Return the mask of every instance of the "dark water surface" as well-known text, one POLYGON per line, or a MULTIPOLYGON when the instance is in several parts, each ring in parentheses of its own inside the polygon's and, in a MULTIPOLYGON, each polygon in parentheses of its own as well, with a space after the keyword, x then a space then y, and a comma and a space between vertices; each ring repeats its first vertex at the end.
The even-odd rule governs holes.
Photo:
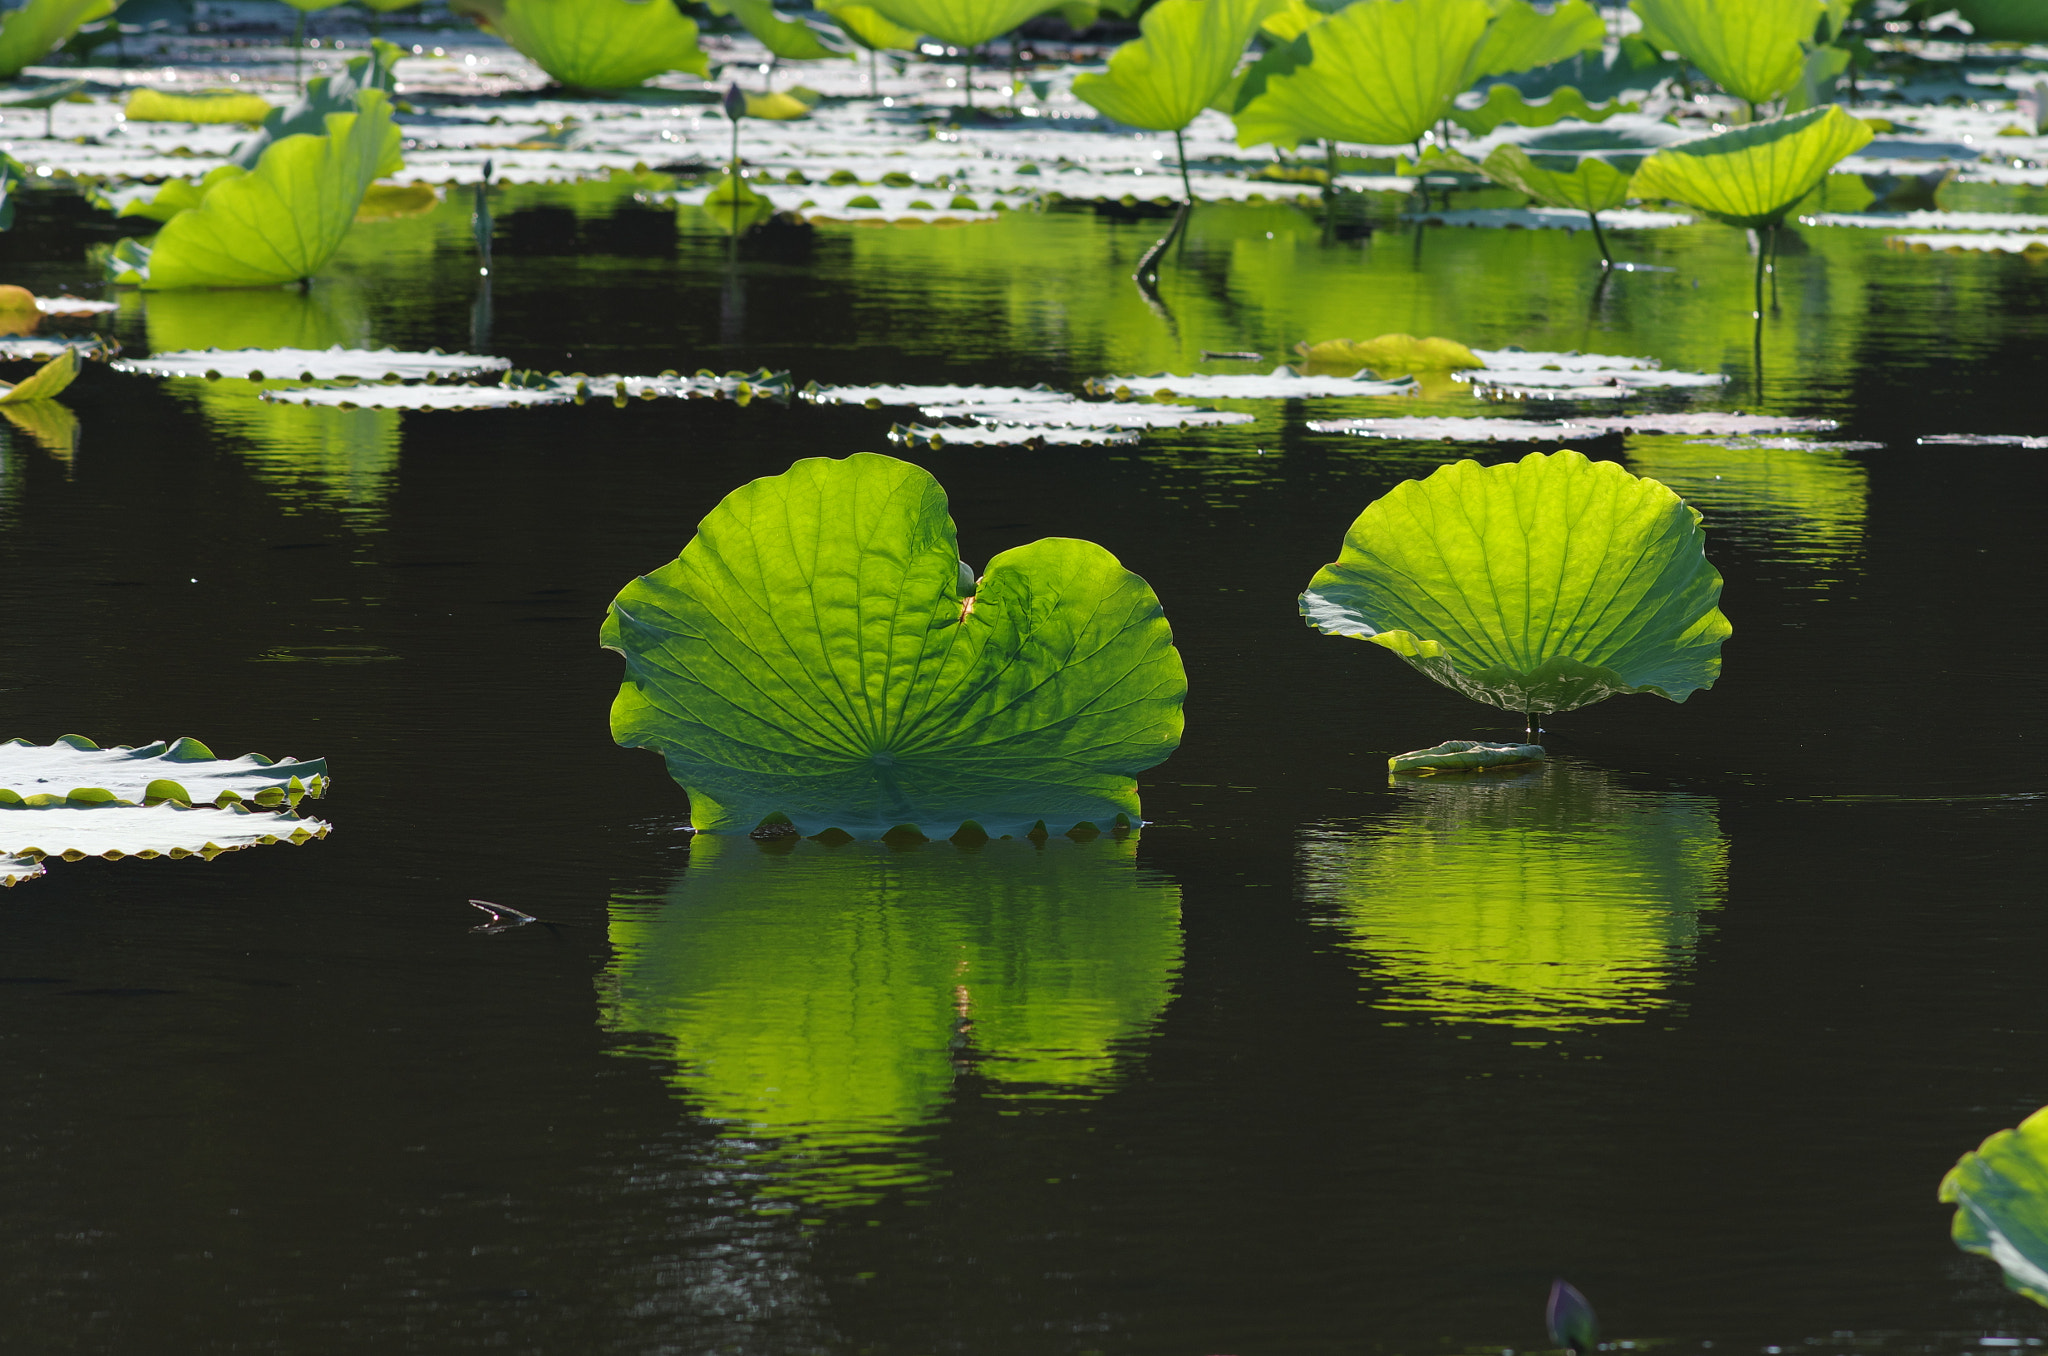
MULTIPOLYGON (((1927 432, 2040 433, 2044 271, 2026 259, 1903 255, 1870 232, 1810 232, 1785 253, 1757 387, 1741 233, 1707 226, 1625 239, 1624 253, 1678 270, 1619 278, 1596 303, 1585 236, 1443 230, 1325 246, 1315 219, 1279 206, 1205 211, 1156 315, 1124 280, 1157 224, 1059 213, 954 230, 827 229, 728 246, 621 185, 508 194, 488 317, 459 211, 363 230, 312 293, 128 298, 113 328, 128 345, 479 344, 541 369, 792 368, 797 379, 1028 382, 1191 367, 1199 353, 1404 330, 1477 344, 1637 353, 1735 378, 1708 406, 1832 416, 1882 450, 1801 452, 1610 437, 1583 448, 1668 480, 1704 510, 1734 632, 1720 684, 1683 705, 1631 697, 1553 719, 1555 764, 1518 780, 1389 788, 1388 753, 1512 728, 1376 650, 1308 632, 1293 599, 1365 502, 1464 451, 1306 433, 1308 416, 1470 410, 1471 400, 1270 406, 1254 426, 1153 435, 1139 448, 912 452, 949 490, 968 561, 1047 534, 1098 539, 1158 588, 1190 672, 1185 745, 1141 783, 1150 826, 1129 841, 789 847, 688 839, 686 802, 652 755, 613 747, 605 719, 621 664, 594 642, 612 593, 675 553, 722 494, 799 457, 883 450, 895 412, 669 403, 422 416, 259 406, 242 383, 159 382, 93 369, 72 391, 85 439, 69 464, 11 433, 0 488, 6 735, 135 744, 190 733, 222 751, 329 758, 328 839, 198 860, 64 863, 0 899, 0 1349, 42 1353, 1416 1353, 1539 1348, 1543 1291, 1561 1273, 1591 1296, 1610 1336, 1695 1349, 1968 1349, 1984 1334, 2048 1338, 2048 1318, 1951 1245, 1935 1184, 1959 1154, 2048 1100, 2048 918, 2042 899, 2045 454, 1913 444, 1927 432), (564 925, 477 936, 469 897, 501 901, 564 925)), ((44 289, 89 278, 72 210, 43 201, 8 238, 17 281, 44 289)))

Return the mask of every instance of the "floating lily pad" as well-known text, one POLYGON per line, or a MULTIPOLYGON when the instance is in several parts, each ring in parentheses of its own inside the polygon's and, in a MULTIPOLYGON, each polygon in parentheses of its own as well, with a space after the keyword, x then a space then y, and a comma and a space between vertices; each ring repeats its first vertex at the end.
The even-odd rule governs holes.
POLYGON ((1922 445, 1953 446, 2011 446, 2032 449, 2048 449, 2048 436, 2013 435, 1935 434, 1918 437, 1917 442, 1922 445))
POLYGON ((1451 372, 1481 367, 1484 361, 1464 344, 1439 337, 1418 338, 1406 333, 1388 333, 1366 341, 1336 339, 1295 346, 1304 372, 1331 375, 1352 375, 1366 369, 1383 378, 1422 373, 1451 372))
POLYGON ((1029 387, 939 385, 817 386, 814 382, 798 393, 801 399, 818 404, 860 405, 871 409, 891 406, 922 407, 932 405, 991 405, 1001 403, 1071 401, 1074 397, 1041 385, 1029 387))
POLYGON ((1892 213, 1820 213, 1799 218, 1801 225, 1918 231, 1969 232, 2048 232, 2048 214, 1917 210, 1892 213))
POLYGON ((115 369, 150 376, 314 381, 455 379, 508 370, 512 364, 506 358, 458 353, 347 349, 338 346, 324 350, 295 348, 177 351, 153 354, 145 358, 116 360, 115 369))
POLYGON ((1971 252, 2020 254, 2048 251, 2048 235, 2009 233, 1954 233, 1907 234, 1887 238, 1886 245, 1916 252, 1971 252))
POLYGON ((0 860, 0 887, 11 888, 18 883, 44 875, 47 870, 39 858, 10 857, 0 860))
POLYGON ((573 393, 558 388, 532 389, 487 385, 448 384, 444 385, 369 385, 265 389, 259 398, 272 403, 358 409, 434 410, 477 410, 572 404, 573 393))
POLYGON ((35 297, 36 304, 42 315, 54 317, 82 317, 113 312, 120 308, 117 302, 89 299, 63 294, 55 297, 35 297))
MULTIPOLYGON (((1407 220, 1451 226, 1503 229, 1555 229, 1574 231, 1591 229, 1584 211, 1557 207, 1452 209, 1414 213, 1407 220)), ((1601 221, 1607 228, 1629 230, 1662 229, 1690 225, 1695 218, 1686 214, 1644 209, 1615 208, 1601 212, 1601 221)))
POLYGON ((255 753, 232 759, 220 759, 196 739, 102 749, 83 736, 70 735, 44 747, 18 739, 0 743, 0 805, 174 800, 188 804, 225 804, 245 800, 266 806, 297 802, 303 796, 322 797, 327 789, 326 760, 272 760, 255 753))
POLYGON ((1637 371, 1658 369, 1661 365, 1656 359, 1638 356, 1573 352, 1531 351, 1512 347, 1499 350, 1473 349, 1487 371, 1559 370, 1564 371, 1637 371))
POLYGON ((1050 401, 1038 404, 1014 403, 983 405, 932 405, 923 407, 920 412, 931 418, 964 417, 986 425, 1004 424, 1101 429, 1130 428, 1181 428, 1221 426, 1254 422, 1255 416, 1243 412, 1206 410, 1195 406, 1117 401, 1050 401))
POLYGON ((1140 441, 1137 431, 1026 424, 1006 424, 968 427, 911 425, 898 424, 891 427, 888 438, 899 445, 936 449, 949 445, 1012 446, 1020 445, 1099 446, 1131 445, 1140 441))
POLYGON ((1167 396, 1200 399, 1289 399, 1412 395, 1419 389, 1411 377, 1382 382, 1364 374, 1355 377, 1296 375, 1293 369, 1282 365, 1269 374, 1221 375, 1216 374, 1123 376, 1090 379, 1085 388, 1092 395, 1126 399, 1167 396))
POLYGON ((251 811, 237 804, 219 808, 188 808, 170 804, 81 806, 69 803, 54 806, 0 805, 0 853, 64 858, 73 861, 92 856, 115 860, 129 856, 213 856, 225 851, 284 842, 300 844, 326 835, 332 826, 318 819, 302 818, 285 811, 251 811))
POLYGON ((1550 442, 1600 436, 1586 423, 1496 418, 1418 416, 1307 421, 1309 431, 1409 441, 1490 442, 1550 442))
POLYGON ((130 122, 169 122, 255 124, 263 121, 273 109, 261 96, 246 91, 220 90, 167 92, 149 88, 131 90, 123 109, 123 116, 130 122))
POLYGON ((1388 760, 1389 772, 1428 775, 1526 767, 1546 759, 1546 751, 1541 745, 1452 740, 1430 748, 1393 756, 1388 760))
POLYGON ((1518 389, 1581 388, 1591 385, 1610 385, 1637 388, 1720 386, 1726 383, 1727 376, 1716 373, 1698 373, 1652 368, 1547 371, 1527 368, 1516 368, 1501 371, 1479 370, 1452 373, 1453 379, 1477 386, 1512 386, 1518 389))
POLYGON ((47 361, 69 350, 78 350, 83 358, 103 357, 109 350, 104 341, 95 336, 87 339, 72 340, 33 338, 0 339, 0 361, 47 361))

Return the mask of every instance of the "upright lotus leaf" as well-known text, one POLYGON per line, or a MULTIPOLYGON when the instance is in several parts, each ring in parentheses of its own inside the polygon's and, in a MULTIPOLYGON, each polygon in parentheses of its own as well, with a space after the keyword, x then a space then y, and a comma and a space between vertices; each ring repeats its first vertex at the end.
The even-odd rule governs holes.
POLYGON ((117 213, 119 217, 137 216, 163 223, 182 212, 198 207, 212 188, 224 179, 237 177, 246 171, 234 164, 225 164, 214 167, 198 181, 177 179, 167 180, 150 199, 137 198, 125 203, 117 213))
POLYGON ((1971 26, 1974 38, 1979 41, 2020 42, 2048 42, 2048 7, 2035 0, 1956 0, 1954 7, 1971 26))
POLYGON ((267 147, 254 172, 215 176, 198 206, 172 216, 147 249, 146 264, 122 269, 115 281, 138 282, 147 289, 262 286, 311 277, 337 252, 370 185, 392 154, 400 134, 391 121, 388 98, 379 90, 362 90, 357 96, 358 113, 328 114, 326 136, 292 135, 267 147))
POLYGON ((1303 618, 1326 634, 1355 637, 1387 648, 1430 677, 1479 701, 1517 712, 1568 711, 1616 694, 1650 692, 1680 702, 1718 677, 1720 644, 1732 630, 1716 605, 1722 580, 1704 557, 1700 515, 1662 485, 1567 450, 1486 468, 1470 460, 1442 467, 1424 481, 1407 481, 1367 507, 1347 532, 1341 556, 1315 576, 1300 602, 1303 618))
POLYGON ((0 393, 0 405, 14 405, 49 400, 68 388, 76 378, 83 366, 79 348, 69 347, 28 377, 0 393))
POLYGON ((853 3, 848 0, 820 0, 817 7, 831 18, 856 43, 871 51, 916 51, 921 34, 894 23, 867 4, 853 3))
POLYGON ((1620 206, 1630 195, 1631 173, 1598 156, 1530 155, 1519 146, 1504 143, 1490 152, 1481 166, 1487 177, 1552 206, 1573 208, 1593 214, 1620 206))
POLYGON ((1374 987, 1374 1007, 1454 1021, 1555 1030, 1640 1021, 1671 1004, 1671 988, 1693 961, 1702 917, 1718 907, 1725 895, 1728 847, 1711 800, 1689 794, 1634 792, 1600 769, 1555 759, 1527 770, 1396 778, 1394 812, 1361 825, 1334 825, 1311 831, 1303 845, 1303 887, 1374 987))
POLYGON ((791 60, 849 58, 851 53, 826 44, 821 29, 802 21, 784 17, 777 12, 771 0, 707 0, 715 14, 736 16, 745 28, 775 56, 791 60))
POLYGON ((1661 46, 1677 51, 1722 88, 1753 106, 1783 96, 1799 81, 1806 54, 1804 45, 1812 40, 1825 11, 1819 0, 1633 0, 1632 6, 1661 46))
POLYGON ((601 91, 631 88, 672 69, 707 76, 710 61, 699 45, 697 25, 668 0, 456 0, 450 7, 468 16, 515 47, 566 87, 601 91))
POLYGON ((674 1063, 673 1087, 698 1113, 719 1122, 770 1180, 769 1193, 845 1205, 923 1180, 930 1172, 920 1142, 966 1069, 996 1096, 1071 1098, 1097 1096, 1112 1087, 1130 1055, 1121 1048, 1153 1026, 1171 997, 1181 953, 1178 888, 1137 864, 1133 840, 990 842, 970 851, 939 843, 906 852, 877 845, 766 844, 702 834, 691 843, 688 867, 660 900, 620 899, 612 904, 612 961, 600 985, 605 1029, 653 1035, 640 1051, 674 1063))
POLYGON ((1277 6, 1278 0, 1160 0, 1142 17, 1142 37, 1119 47, 1111 56, 1106 74, 1084 73, 1074 78, 1073 94, 1108 115, 1132 127, 1179 132, 1206 109, 1229 82, 1260 20, 1277 6))
POLYGON ((974 47, 1009 32, 1032 17, 1061 7, 1061 0, 870 0, 870 7, 895 24, 957 46, 974 47))
POLYGON ((303 795, 323 796, 327 785, 326 760, 272 760, 256 753, 223 760, 199 741, 188 738, 133 747, 102 748, 82 736, 71 735, 43 747, 18 739, 0 743, 0 804, 42 805, 91 800, 132 803, 173 800, 189 804, 227 804, 245 800, 267 806, 297 802, 303 795))
POLYGON ((1952 1237, 1961 1249, 1996 1260, 2004 1272, 2006 1287, 2048 1306, 2048 1107, 2024 1119, 2017 1129, 2002 1130, 1988 1137, 1974 1153, 1966 1153, 1941 1181, 1938 1199, 1958 1207, 1952 1223, 1952 1237))
POLYGON ((71 36, 81 25, 106 17, 117 7, 119 0, 29 0, 20 7, 10 10, 0 20, 0 80, 13 80, 28 66, 37 62, 71 36))
MULTIPOLYGON (((309 79, 299 99, 287 107, 268 110, 258 131, 235 147, 228 163, 253 170, 269 145, 290 135, 324 135, 328 114, 354 112, 358 93, 369 88, 395 95, 395 65, 401 54, 396 46, 380 39, 372 41, 370 53, 349 59, 341 73, 309 79)), ((394 138, 388 160, 379 167, 378 178, 395 172, 402 167, 399 143, 394 138)))
POLYGON ((705 520, 678 560, 626 586, 612 605, 601 643, 624 654, 628 669, 611 714, 617 742, 659 750, 688 793, 698 829, 746 830, 779 813, 808 835, 831 827, 869 837, 906 825, 940 838, 971 821, 992 835, 1139 819, 1134 774, 1163 760, 1179 743, 1186 678, 1152 589, 1092 542, 1049 538, 997 555, 978 584, 959 557, 943 491, 925 470, 889 457, 861 453, 841 461, 814 458, 732 492, 705 520))
POLYGON ((1281 49, 1292 69, 1270 71, 1256 90, 1248 77, 1235 115, 1240 146, 1271 142, 1290 147, 1305 139, 1387 145, 1411 144, 1446 115, 1458 93, 1469 83, 1470 64, 1492 14, 1486 0, 1357 0, 1281 49))
POLYGON ((1870 142, 1873 130, 1834 104, 1806 112, 1736 128, 1714 136, 1665 147, 1649 157, 1636 171, 1633 194, 1644 199, 1664 198, 1687 204, 1731 225, 1742 227, 1774 226, 1824 179, 1834 164, 1870 142))
POLYGON ((1548 15, 1537 10, 1525 0, 1504 0, 1486 30, 1469 73, 1473 79, 1541 68, 1602 47, 1607 37, 1606 24, 1586 0, 1563 0, 1548 15))

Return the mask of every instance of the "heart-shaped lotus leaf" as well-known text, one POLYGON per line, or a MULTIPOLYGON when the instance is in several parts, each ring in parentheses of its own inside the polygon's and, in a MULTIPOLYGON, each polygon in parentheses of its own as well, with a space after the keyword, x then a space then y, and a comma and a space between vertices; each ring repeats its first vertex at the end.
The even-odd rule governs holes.
POLYGON ((1699 514, 1661 484, 1566 450, 1485 468, 1467 459, 1441 468, 1425 480, 1404 482, 1367 507, 1347 532, 1340 558, 1317 574, 1299 602, 1304 619, 1327 634, 1359 638, 1390 649, 1424 674, 1476 700, 1516 712, 1565 712, 1617 694, 1649 692, 1680 702, 1718 677, 1720 644, 1732 630, 1717 606, 1722 580, 1705 558, 1699 514))
POLYGON ((1303 374, 1347 376, 1367 369, 1383 380, 1397 376, 1484 368, 1484 361, 1464 344, 1438 337, 1419 338, 1405 333, 1391 333, 1365 341, 1338 339, 1295 346, 1302 361, 1295 365, 1303 374))
POLYGON ((1540 745, 1451 740, 1430 748, 1392 756, 1388 763, 1390 772, 1423 775, 1483 771, 1512 767, 1519 768, 1544 761, 1547 751, 1540 745))
POLYGON ((2048 7, 2035 0, 1956 0, 1954 7, 1971 26, 1975 40, 1986 42, 2048 42, 2048 7))
POLYGON ((1473 58, 1468 78, 1473 79, 1526 71, 1547 66, 1602 47, 1607 37, 1606 24, 1586 0, 1563 0, 1545 14, 1524 0, 1501 0, 1473 58))
POLYGON ((1780 224, 1788 211, 1817 186, 1839 160, 1865 146, 1874 136, 1870 128, 1833 104, 1794 115, 1735 128, 1715 136, 1665 147, 1647 158, 1636 171, 1633 193, 1641 199, 1668 199, 1689 205, 1734 226, 1756 227, 1780 224))
POLYGON ((1598 156, 1530 155, 1519 146, 1506 144, 1496 147, 1481 165, 1487 177, 1549 205, 1595 213, 1620 206, 1630 195, 1631 173, 1598 156))
POLYGON ((395 153, 401 135, 391 120, 388 96, 375 89, 357 94, 357 112, 328 115, 325 136, 291 135, 267 147, 253 172, 226 165, 207 175, 199 205, 173 214, 149 246, 125 240, 112 268, 117 282, 138 282, 146 289, 263 286, 311 277, 332 258, 350 229, 368 187, 395 153))
POLYGON ((697 25, 674 4, 656 0, 459 0, 450 7, 468 16, 512 45, 562 84, 577 89, 604 91, 635 87, 655 76, 672 70, 707 76, 710 61, 699 45, 697 25))
POLYGON ((37 62, 72 35, 82 24, 104 18, 114 10, 120 0, 29 0, 21 7, 10 10, 0 20, 0 80, 13 80, 28 66, 37 62))
POLYGON ((166 92, 148 88, 138 88, 130 93, 122 110, 123 116, 129 122, 180 122, 200 124, 261 123, 273 107, 260 96, 245 91, 221 90, 166 92))
POLYGON ((780 15, 770 0, 707 0, 714 14, 737 17, 743 26, 776 57, 792 60, 845 58, 851 55, 847 51, 826 44, 824 31, 812 24, 780 15))
POLYGON ((1062 0, 870 0, 871 7, 891 22, 946 43, 964 47, 977 46, 1011 31, 1031 17, 1060 7, 1062 0))
POLYGON ((1975 1152, 1965 1154, 1940 1183, 1939 1200, 1957 1205, 1951 1235, 1961 1249, 1995 1259, 2003 1269, 2007 1287, 2041 1304, 2048 1305, 2048 1108, 2043 1108, 2022 1121, 2018 1128, 1999 1131, 1985 1140, 1975 1152))
POLYGON ((1139 821, 1134 774, 1166 758, 1179 742, 1186 678, 1153 590, 1095 543, 1050 537, 997 555, 978 584, 960 559, 943 491, 923 469, 866 452, 843 460, 811 459, 734 491, 711 512, 677 560, 628 585, 613 603, 601 642, 625 655, 627 671, 611 713, 617 742, 659 750, 689 797, 698 829, 746 831, 779 814, 808 835, 834 827, 867 838, 907 825, 931 837, 950 836, 970 821, 992 836, 1139 821))
POLYGON ((1633 0, 1632 7, 1644 22, 1646 34, 1661 50, 1675 50, 1728 92, 1753 106, 1782 96, 1799 81, 1806 57, 1805 45, 1813 40, 1826 8, 1818 0, 1633 0))
POLYGON ((921 34, 895 24, 869 5, 842 0, 819 0, 817 7, 831 18, 857 44, 872 51, 916 51, 921 34))
POLYGON ((1113 118, 1132 127, 1176 131, 1185 127, 1217 98, 1230 79, 1261 19, 1275 7, 1278 0, 1160 0, 1143 16, 1141 37, 1116 49, 1104 74, 1084 73, 1074 77, 1073 94, 1113 118))
POLYGON ((927 1173, 920 1134, 944 1109, 968 1055, 982 1096, 1084 1098, 1108 1091, 1171 997, 1181 951, 1179 887, 1138 864, 1133 839, 986 842, 971 851, 943 842, 907 850, 879 844, 758 843, 701 834, 690 845, 688 866, 661 900, 621 899, 613 905, 601 1022, 607 1030, 656 1036, 637 1048, 674 1063, 672 1086, 701 1114, 723 1125, 770 1178, 770 1193, 845 1204, 927 1173))
POLYGON ((187 804, 228 804, 246 800, 264 806, 297 803, 303 796, 324 796, 328 782, 325 760, 272 760, 256 753, 233 759, 219 759, 205 745, 193 739, 103 749, 82 736, 69 735, 46 747, 17 739, 0 744, 0 804, 141 803, 171 800, 187 804))
POLYGON ((1290 147, 1307 138, 1390 146, 1411 144, 1447 114, 1456 95, 1469 84, 1469 66, 1493 12, 1485 0, 1356 0, 1285 46, 1271 49, 1260 63, 1269 67, 1256 83, 1249 71, 1235 115, 1239 146, 1271 142, 1290 147))
POLYGON ((69 387, 81 371, 82 361, 80 350, 74 347, 66 349, 29 376, 0 393, 0 405, 24 404, 51 399, 69 387))

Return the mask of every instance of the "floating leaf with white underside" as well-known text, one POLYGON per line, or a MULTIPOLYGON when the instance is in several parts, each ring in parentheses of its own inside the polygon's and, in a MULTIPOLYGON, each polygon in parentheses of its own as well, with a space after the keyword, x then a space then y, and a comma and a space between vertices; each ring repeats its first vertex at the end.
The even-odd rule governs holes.
POLYGON ((706 830, 747 830, 778 814, 807 834, 834 828, 869 837, 906 825, 935 838, 973 822, 992 835, 1139 820, 1134 774, 1166 758, 1179 743, 1186 678, 1155 594, 1099 545, 1049 538, 997 555, 978 582, 961 560, 943 492, 927 471, 889 457, 859 453, 842 461, 814 458, 732 492, 705 520, 677 560, 628 585, 614 602, 600 639, 626 657, 627 672, 611 713, 617 741, 662 752, 674 777, 690 794, 693 825, 706 830))
POLYGON ((0 805, 0 853, 62 858, 73 861, 85 858, 212 856, 224 851, 282 843, 301 844, 327 835, 331 826, 321 820, 298 817, 283 811, 251 811, 239 805, 216 808, 181 807, 167 802, 150 806, 65 804, 52 806, 0 805))
POLYGON ((327 785, 326 760, 272 760, 254 753, 231 759, 219 759, 202 742, 188 738, 145 745, 102 748, 82 736, 69 735, 45 747, 17 739, 0 744, 0 804, 40 804, 174 800, 190 804, 226 804, 247 799, 261 805, 295 803, 303 796, 324 796, 327 785))
POLYGON ((1939 1200, 1957 1205, 1951 1235, 1963 1250, 1993 1258, 2004 1272, 2006 1287, 2048 1306, 2048 1107, 2027 1116, 2017 1129, 2002 1130, 1988 1137, 1975 1152, 1965 1154, 1940 1183, 1939 1200))
POLYGON ((1445 466, 1423 481, 1406 481, 1366 508, 1347 533, 1341 556, 1317 574, 1299 603, 1305 620, 1327 634, 1363 639, 1392 650, 1419 671, 1471 698, 1516 712, 1568 711, 1619 693, 1651 692, 1678 702, 1713 683, 1720 670, 1719 648, 1731 629, 1717 606, 1722 580, 1705 558, 1699 514, 1660 484, 1568 450, 1487 468, 1468 460, 1445 466))
POLYGON ((152 376, 175 377, 235 378, 253 380, 414 380, 471 377, 510 369, 509 359, 474 354, 335 348, 322 350, 286 348, 229 350, 211 349, 156 353, 141 359, 120 359, 111 364, 115 370, 152 376))

